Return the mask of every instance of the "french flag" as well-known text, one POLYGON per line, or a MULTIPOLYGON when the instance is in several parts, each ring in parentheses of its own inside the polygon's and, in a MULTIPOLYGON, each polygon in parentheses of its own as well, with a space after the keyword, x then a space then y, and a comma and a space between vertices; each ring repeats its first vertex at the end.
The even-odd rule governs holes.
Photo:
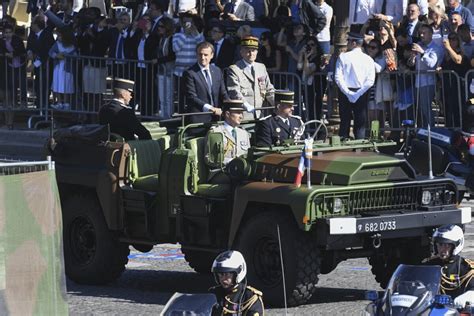
MULTIPOLYGON (((311 168, 311 160, 313 152, 313 140, 312 138, 309 138, 305 139, 305 145, 303 148, 298 166, 297 173, 295 179, 294 184, 297 188, 301 186, 302 179, 304 175, 306 169, 310 170, 311 168)), ((309 176, 309 171, 308 173, 308 187, 311 187, 310 177, 309 176)))

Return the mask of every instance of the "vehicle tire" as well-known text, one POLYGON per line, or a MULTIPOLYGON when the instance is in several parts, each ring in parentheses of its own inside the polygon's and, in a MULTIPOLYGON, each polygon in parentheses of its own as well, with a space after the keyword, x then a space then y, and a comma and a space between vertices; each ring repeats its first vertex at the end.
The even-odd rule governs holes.
POLYGON ((184 255, 185 259, 188 263, 190 267, 194 269, 197 273, 206 274, 210 274, 213 261, 217 255, 213 253, 209 252, 202 251, 192 250, 183 246, 181 250, 184 255))
POLYGON ((369 264, 372 266, 371 271, 375 278, 382 288, 386 289, 391 277, 397 268, 399 264, 412 264, 414 265, 421 264, 423 260, 429 257, 431 250, 429 246, 423 246, 418 243, 412 243, 394 247, 388 247, 384 255, 374 256, 369 258, 369 264))
POLYGON ((284 292, 277 227, 279 226, 284 269, 287 302, 290 307, 306 303, 311 297, 316 289, 321 262, 320 253, 309 234, 299 230, 293 218, 289 215, 272 212, 265 212, 251 218, 243 224, 237 238, 236 247, 243 254, 247 264, 247 272, 248 284, 263 292, 265 303, 274 306, 282 306, 284 302, 283 294, 284 292))
POLYGON ((78 195, 68 197, 63 206, 63 232, 64 250, 66 274, 71 280, 82 284, 99 285, 108 283, 118 278, 124 270, 127 263, 130 250, 128 245, 119 242, 117 236, 111 231, 107 227, 100 205, 96 198, 90 195, 78 195))

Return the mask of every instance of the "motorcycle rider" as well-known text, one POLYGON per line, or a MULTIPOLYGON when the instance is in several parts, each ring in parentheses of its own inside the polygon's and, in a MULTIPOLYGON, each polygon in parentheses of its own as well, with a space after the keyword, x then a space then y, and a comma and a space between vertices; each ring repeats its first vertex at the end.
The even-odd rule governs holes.
POLYGON ((246 275, 247 271, 246 263, 242 254, 239 251, 231 250, 220 253, 213 262, 211 270, 214 275, 215 281, 218 285, 209 289, 216 297, 218 305, 214 306, 212 315, 242 315, 257 316, 264 315, 264 307, 262 299, 262 292, 252 287, 247 285, 246 275))
POLYGON ((460 254, 464 245, 464 235, 462 229, 456 225, 446 225, 437 229, 433 234, 434 252, 434 256, 427 261, 426 264, 433 265, 437 265, 442 266, 441 293, 449 295, 454 299, 455 306, 459 308, 463 308, 467 302, 474 303, 474 261, 461 257, 460 254))

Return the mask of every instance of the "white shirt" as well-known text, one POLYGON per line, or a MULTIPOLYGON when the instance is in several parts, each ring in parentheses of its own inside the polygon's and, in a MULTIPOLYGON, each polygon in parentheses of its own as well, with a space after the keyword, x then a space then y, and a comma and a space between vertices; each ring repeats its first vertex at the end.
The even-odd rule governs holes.
POLYGON ((224 120, 224 125, 223 123, 224 128, 228 131, 231 136, 232 134, 232 132, 236 127, 235 128, 233 127, 225 121, 224 120))
POLYGON ((349 20, 349 24, 364 24, 372 15, 377 13, 381 13, 382 6, 383 2, 382 0, 350 0, 349 20))
POLYGON ((348 98, 351 103, 355 103, 368 89, 374 85, 375 79, 375 65, 373 59, 369 56, 362 52, 361 48, 354 48, 354 49, 346 53, 341 54, 336 63, 335 76, 335 81, 340 89, 348 98), (359 90, 356 91, 351 91, 350 88, 359 90))
POLYGON ((325 16, 326 18, 326 23, 325 27, 321 30, 321 32, 317 34, 317 40, 320 42, 326 42, 330 41, 330 26, 333 15, 333 8, 330 6, 325 2, 320 6, 319 7, 320 9, 325 16))
POLYGON ((179 0, 177 11, 180 13, 185 12, 192 11, 190 10, 196 9, 197 5, 196 4, 196 0, 179 0))

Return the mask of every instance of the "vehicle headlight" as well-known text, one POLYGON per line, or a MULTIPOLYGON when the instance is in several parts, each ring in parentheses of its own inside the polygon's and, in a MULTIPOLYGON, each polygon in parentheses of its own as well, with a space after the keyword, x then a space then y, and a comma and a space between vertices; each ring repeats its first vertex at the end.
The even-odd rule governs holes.
POLYGON ((429 205, 431 203, 432 199, 432 195, 430 191, 426 190, 425 189, 422 193, 422 201, 421 199, 422 205, 429 205))
POLYGON ((343 202, 341 198, 339 198, 335 197, 333 203, 333 211, 334 213, 338 213, 342 211, 343 207, 343 202))

